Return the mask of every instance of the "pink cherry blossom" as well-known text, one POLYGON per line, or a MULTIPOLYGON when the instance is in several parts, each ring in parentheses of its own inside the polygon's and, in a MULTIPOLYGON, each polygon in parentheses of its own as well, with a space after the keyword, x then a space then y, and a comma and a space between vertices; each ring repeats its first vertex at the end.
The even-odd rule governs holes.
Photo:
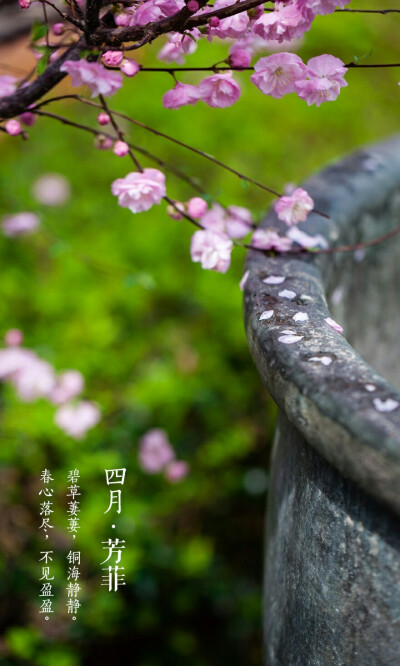
POLYGON ((197 44, 195 40, 201 37, 201 34, 198 29, 190 30, 191 38, 187 35, 184 36, 176 32, 169 33, 168 41, 158 54, 158 58, 166 62, 175 62, 181 64, 185 63, 185 55, 191 55, 197 48, 197 44))
POLYGON ((19 347, 11 347, 0 350, 0 380, 10 380, 15 377, 18 373, 30 364, 36 361, 38 357, 31 351, 27 349, 19 347))
POLYGON ((296 226, 294 226, 289 229, 287 233, 287 237, 302 247, 308 249, 319 246, 323 248, 327 248, 328 244, 327 240, 320 234, 313 236, 307 234, 296 226))
POLYGON ((61 206, 70 198, 71 192, 71 187, 69 182, 62 174, 54 173, 49 173, 41 176, 34 182, 33 189, 33 193, 36 199, 42 204, 48 206, 61 206))
POLYGON ((116 156, 122 157, 128 154, 129 152, 129 145, 125 142, 120 140, 115 142, 114 146, 113 151, 116 156))
POLYGON ((13 94, 15 92, 17 84, 17 80, 15 77, 8 75, 0 76, 0 98, 13 94))
POLYGON ((124 55, 122 51, 106 51, 103 55, 103 59, 105 64, 110 67, 117 67, 121 64, 124 57, 124 55))
POLYGON ((19 5, 21 9, 28 9, 31 3, 31 0, 19 0, 19 5))
POLYGON ((301 188, 297 188, 290 196, 282 196, 277 202, 274 207, 279 219, 285 222, 289 226, 295 225, 299 222, 305 221, 309 212, 314 208, 314 202, 308 193, 301 188))
POLYGON ((65 27, 63 23, 60 22, 58 23, 53 24, 52 29, 51 27, 52 32, 55 36, 59 36, 63 34, 65 29, 65 27))
POLYGON ((343 77, 347 73, 347 69, 341 60, 331 55, 321 55, 309 60, 306 67, 304 79, 295 81, 295 87, 299 96, 306 101, 308 105, 314 104, 318 106, 322 103, 328 101, 333 101, 338 97, 341 88, 348 85, 343 77))
POLYGON ((129 208, 131 212, 136 213, 149 210, 155 204, 159 204, 164 196, 166 196, 165 177, 163 173, 156 169, 147 168, 142 172, 131 172, 124 178, 115 180, 112 184, 111 189, 113 194, 118 197, 118 202, 120 206, 129 208))
POLYGON ((53 367, 45 361, 34 356, 31 361, 22 366, 18 372, 10 379, 15 387, 20 398, 24 402, 31 402, 39 398, 47 398, 53 389, 56 381, 53 367))
POLYGON ((189 471, 189 465, 187 462, 178 460, 173 460, 166 466, 165 471, 165 478, 171 483, 176 483, 184 479, 188 475, 189 471))
POLYGON ((71 400, 81 393, 84 387, 84 379, 82 374, 76 370, 68 370, 56 377, 56 382, 49 395, 49 400, 55 404, 63 404, 71 400))
POLYGON ((10 237, 15 237, 29 234, 35 231, 40 226, 40 221, 37 215, 30 212, 23 212, 17 214, 4 217, 2 221, 2 230, 4 235, 10 237))
POLYGON ((164 15, 160 7, 155 4, 152 0, 149 0, 139 5, 133 15, 133 20, 130 25, 140 26, 144 26, 149 23, 154 22, 161 19, 164 15))
POLYGON ((12 120, 8 120, 5 124, 5 129, 7 133, 11 136, 16 136, 20 134, 22 130, 20 123, 20 122, 15 119, 10 119, 12 120))
POLYGON ((246 236, 251 231, 253 222, 251 213, 248 209, 234 205, 230 205, 226 210, 225 228, 228 236, 233 239, 240 239, 246 236))
POLYGON ((189 84, 185 84, 178 82, 173 89, 167 91, 164 95, 162 100, 164 108, 172 109, 176 109, 186 105, 195 105, 201 98, 201 93, 197 87, 189 84))
POLYGON ((174 452, 169 442, 167 434, 164 430, 158 429, 151 429, 141 439, 139 443, 139 464, 144 471, 150 474, 158 473, 164 469, 168 464, 172 462, 175 456, 174 452))
POLYGON ((6 346, 11 347, 18 347, 23 344, 24 336, 21 330, 17 329, 9 329, 5 334, 4 339, 6 346))
POLYGON ((275 231, 271 229, 257 229, 253 234, 251 240, 251 245, 262 250, 270 250, 278 252, 286 252, 290 250, 292 246, 292 241, 286 237, 282 237, 275 231))
POLYGON ((274 11, 265 13, 254 23, 253 28, 254 33, 266 40, 271 40, 279 42, 288 41, 302 37, 305 32, 310 28, 311 22, 308 16, 305 16, 295 0, 294 2, 275 2, 274 11))
POLYGON ((336 8, 342 9, 348 4, 350 0, 297 0, 297 4, 304 14, 306 14, 306 12, 310 12, 313 17, 319 14, 324 15, 329 14, 334 12, 336 8))
POLYGON ((188 213, 193 219, 198 219, 205 215, 207 208, 207 202, 200 197, 194 197, 189 200, 187 205, 188 213))
POLYGON ((94 427, 100 420, 101 416, 100 411, 96 405, 88 401, 81 401, 76 404, 72 404, 68 403, 61 406, 57 411, 54 419, 57 426, 73 439, 82 440, 90 429, 94 427))
MULTIPOLYGON (((210 27, 210 35, 222 38, 231 38, 236 39, 244 35, 247 31, 250 19, 247 12, 242 12, 233 16, 221 19, 216 27, 210 27)), ((213 6, 213 10, 221 9, 230 6, 236 2, 236 0, 215 0, 213 6)))
POLYGON ((129 77, 133 77, 139 72, 140 68, 138 64, 135 60, 128 58, 124 58, 120 67, 120 71, 126 76, 129 77))
POLYGON ((99 124, 103 126, 107 125, 110 121, 110 116, 106 113, 105 112, 101 112, 97 117, 97 120, 99 124))
POLYGON ((193 234, 191 242, 191 257, 194 262, 200 262, 203 268, 225 273, 230 266, 231 252, 233 248, 233 243, 226 234, 207 229, 197 231, 193 234))
MULTIPOLYGON (((184 0, 152 0, 156 6, 160 8, 163 16, 167 17, 171 16, 175 14, 182 9, 185 5, 184 0)), ((192 10, 195 11, 197 10, 192 10)))
POLYGON ((222 206, 216 203, 214 203, 211 208, 207 210, 201 217, 201 225, 206 229, 212 230, 226 234, 225 217, 225 212, 222 206))
POLYGON ((88 85, 92 93, 92 97, 99 95, 109 96, 115 94, 122 85, 123 81, 122 75, 118 72, 111 70, 107 70, 102 64, 95 62, 90 62, 83 59, 76 61, 67 60, 60 66, 60 71, 65 72, 71 75, 73 86, 81 86, 88 85))
POLYGON ((240 96, 240 88, 238 83, 233 79, 231 70, 225 73, 213 75, 201 81, 199 88, 203 101, 213 108, 225 108, 230 106, 236 102, 240 96))
POLYGON ((305 67, 300 57, 292 53, 283 52, 271 55, 260 59, 254 67, 255 73, 250 77, 252 82, 265 94, 270 95, 276 99, 280 98, 289 93, 295 92, 295 82, 304 77, 305 67))
POLYGON ((246 68, 250 66, 251 60, 251 53, 244 49, 237 49, 233 50, 229 56, 229 64, 234 68, 246 68))

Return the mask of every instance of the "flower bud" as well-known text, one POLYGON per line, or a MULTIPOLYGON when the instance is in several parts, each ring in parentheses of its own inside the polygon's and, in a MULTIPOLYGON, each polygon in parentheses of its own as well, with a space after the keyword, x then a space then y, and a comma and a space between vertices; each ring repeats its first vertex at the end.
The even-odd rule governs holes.
POLYGON ((55 23, 52 27, 52 31, 55 36, 59 36, 63 34, 65 29, 65 27, 63 23, 59 22, 60 23, 55 23))
POLYGON ((187 3, 187 7, 189 11, 194 13, 198 11, 199 7, 199 2, 198 4, 197 0, 189 0, 187 3))
POLYGON ((95 138, 95 147, 100 150, 107 150, 111 147, 113 143, 111 138, 106 136, 103 134, 98 134, 95 138))
POLYGON ((108 124, 110 121, 110 117, 107 113, 103 112, 102 112, 98 115, 97 119, 98 123, 103 126, 108 124))
POLYGON ((5 125, 5 129, 7 133, 11 136, 16 136, 20 134, 22 130, 19 121, 15 120, 16 119, 12 119, 8 121, 7 121, 5 125))
POLYGON ((121 65, 120 69, 123 74, 128 77, 132 77, 136 75, 138 72, 140 68, 138 64, 133 59, 125 58, 124 58, 121 65))
POLYGON ((32 0, 19 0, 19 5, 21 9, 28 9, 30 5, 31 1, 32 0))
POLYGON ((175 220, 177 221, 182 219, 183 217, 179 212, 180 209, 183 212, 185 212, 185 207, 183 203, 181 202, 175 202, 175 207, 171 205, 167 205, 167 213, 171 219, 175 220), (176 209, 178 208, 179 210, 176 209))
POLYGON ((207 209, 207 202, 203 199, 199 197, 194 197, 189 200, 187 206, 188 204, 188 214, 195 219, 199 219, 206 213, 207 209))
POLYGON ((115 142, 113 150, 114 154, 120 157, 125 156, 129 151, 129 147, 127 143, 123 141, 119 140, 115 142))
POLYGON ((4 340, 6 345, 7 346, 19 346, 23 343, 24 337, 22 331, 18 329, 9 329, 5 334, 4 340))
POLYGON ((25 125, 29 127, 33 125, 36 121, 37 118, 36 118, 35 114, 29 111, 26 111, 19 116, 19 120, 25 125))
POLYGON ((209 19, 209 26, 214 28, 218 27, 220 23, 220 19, 216 16, 214 16, 209 19))
POLYGON ((237 49, 230 54, 228 59, 229 65, 235 68, 245 68, 249 67, 251 60, 251 56, 250 52, 243 49, 237 49))
POLYGON ((112 67, 118 67, 121 63, 123 59, 123 52, 121 51, 108 51, 103 54, 103 59, 105 64, 112 67))

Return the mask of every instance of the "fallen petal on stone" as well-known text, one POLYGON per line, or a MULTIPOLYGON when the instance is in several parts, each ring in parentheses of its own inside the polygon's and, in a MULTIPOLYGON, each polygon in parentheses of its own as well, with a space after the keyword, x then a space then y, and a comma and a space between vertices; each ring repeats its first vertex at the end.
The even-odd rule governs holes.
POLYGON ((279 296, 283 298, 285 298, 292 299, 296 297, 296 293, 291 290, 290 290, 285 289, 280 292, 279 291, 279 296))
POLYGON ((297 342, 304 338, 302 337, 304 336, 299 336, 287 334, 288 335, 283 335, 278 338, 278 341, 284 344, 292 344, 297 342))
POLYGON ((397 401, 392 399, 382 400, 378 398, 377 398, 373 400, 373 403, 377 411, 382 412, 389 412, 393 411, 398 407, 400 403, 397 401))
POLYGON ((376 391, 376 386, 372 384, 367 384, 366 383, 365 388, 368 392, 372 392, 376 391))
POLYGON ((305 322, 303 321, 308 321, 309 317, 308 317, 307 313, 302 312, 298 312, 293 316, 293 320, 296 321, 305 322))
POLYGON ((277 276, 271 275, 264 279, 263 282, 267 284, 280 284, 284 282, 286 278, 283 276, 277 276))
POLYGON ((332 358, 325 356, 321 356, 323 357, 313 357, 308 360, 311 362, 316 362, 320 363, 325 366, 327 366, 331 364, 333 360, 332 358))
POLYGON ((263 320, 267 320, 271 318, 273 316, 274 312, 273 310, 267 310, 269 311, 265 311, 260 315, 259 320, 259 321, 263 320))
POLYGON ((344 332, 343 331, 343 327, 334 320, 332 318, 328 317, 329 318, 325 318, 325 322, 332 328, 336 331, 340 333, 344 332))

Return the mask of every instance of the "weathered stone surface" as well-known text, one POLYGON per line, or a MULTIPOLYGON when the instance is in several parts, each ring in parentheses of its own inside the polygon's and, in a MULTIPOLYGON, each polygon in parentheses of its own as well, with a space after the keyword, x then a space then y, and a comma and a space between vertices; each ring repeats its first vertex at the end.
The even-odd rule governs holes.
MULTIPOLYGON (((268 528, 265 595, 266 661, 267 666, 318 665, 394 666, 400 663, 400 461, 400 390, 400 325, 400 237, 360 253, 268 257, 256 252, 249 253, 246 267, 250 273, 245 286, 245 317, 249 345, 261 377, 280 408, 282 425, 276 436, 268 528), (327 325, 325 319, 332 316, 344 326, 343 336, 327 325), (269 276, 285 277, 279 285, 263 282, 269 276), (289 334, 297 341, 286 345, 282 340, 289 334), (260 320, 261 313, 273 310, 273 316, 260 320)), ((344 245, 370 240, 400 224, 400 137, 367 150, 360 151, 316 175, 305 184, 318 209, 330 215, 329 221, 313 213, 303 228, 309 234, 322 234, 331 245, 344 245)), ((271 211, 263 226, 287 230, 271 211)))

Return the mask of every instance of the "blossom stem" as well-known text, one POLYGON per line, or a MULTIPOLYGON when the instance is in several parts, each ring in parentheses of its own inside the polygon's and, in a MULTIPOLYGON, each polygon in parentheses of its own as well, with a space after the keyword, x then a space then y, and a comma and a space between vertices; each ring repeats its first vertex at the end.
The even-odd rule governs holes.
MULTIPOLYGON (((102 106, 105 112, 109 115, 111 123, 120 141, 125 142, 124 134, 119 127, 114 117, 114 112, 110 110, 104 96, 100 93, 99 97, 102 106)), ((143 168, 132 151, 131 147, 129 147, 129 155, 134 163, 139 172, 143 172, 143 168)))

